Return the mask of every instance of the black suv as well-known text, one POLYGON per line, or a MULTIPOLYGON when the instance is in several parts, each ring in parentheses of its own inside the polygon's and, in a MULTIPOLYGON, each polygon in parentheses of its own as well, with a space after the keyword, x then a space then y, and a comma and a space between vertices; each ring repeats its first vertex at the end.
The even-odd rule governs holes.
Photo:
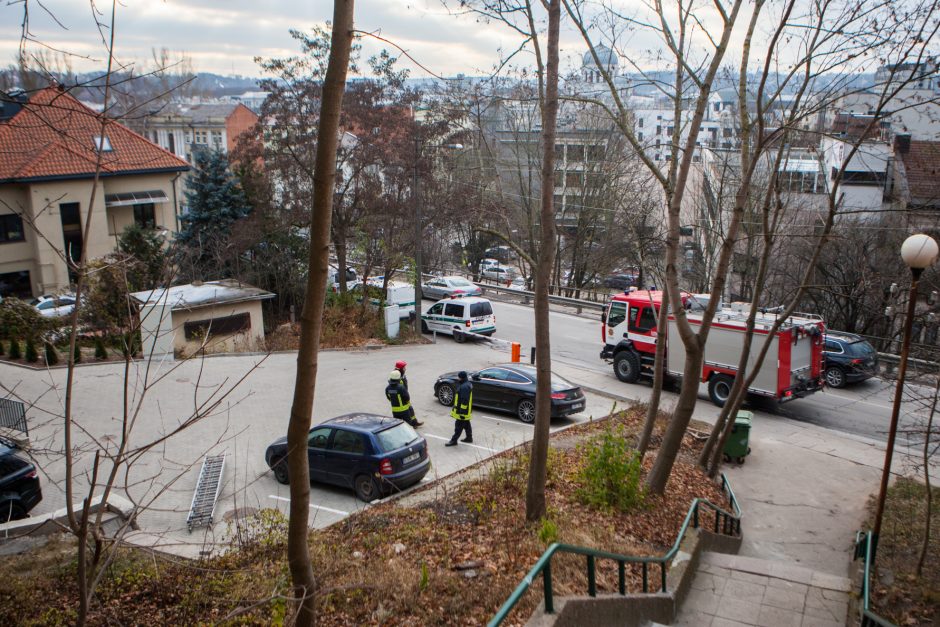
POLYGON ((0 438, 0 523, 25 518, 28 512, 41 501, 42 495, 37 471, 34 465, 14 453, 19 448, 16 443, 5 438, 0 438))
POLYGON ((847 384, 863 381, 876 375, 878 363, 877 354, 872 345, 856 334, 840 332, 829 332, 825 335, 824 354, 824 372, 827 383, 830 387, 837 388, 843 387, 847 384))

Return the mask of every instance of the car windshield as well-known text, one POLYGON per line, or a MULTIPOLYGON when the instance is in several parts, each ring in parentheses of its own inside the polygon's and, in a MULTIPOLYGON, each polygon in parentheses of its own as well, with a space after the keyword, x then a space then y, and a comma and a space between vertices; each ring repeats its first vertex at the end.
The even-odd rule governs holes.
POLYGON ((493 311, 491 305, 488 301, 471 304, 470 309, 470 316, 475 318, 490 315, 492 315, 493 311))
POLYGON ((401 423, 397 425, 379 432, 376 435, 383 452, 390 452, 404 447, 416 441, 419 437, 417 433, 411 426, 406 423, 401 423))
POLYGON ((460 287, 471 286, 471 283, 465 279, 461 278, 455 278, 450 281, 453 286, 460 287))

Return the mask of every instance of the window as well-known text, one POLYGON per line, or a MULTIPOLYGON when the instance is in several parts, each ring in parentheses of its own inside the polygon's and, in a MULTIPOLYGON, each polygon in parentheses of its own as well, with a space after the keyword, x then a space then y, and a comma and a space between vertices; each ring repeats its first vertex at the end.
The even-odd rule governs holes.
POLYGON ((503 381, 507 379, 508 372, 501 368, 491 368, 480 371, 478 374, 480 378, 488 380, 503 381))
POLYGON ((565 181, 566 187, 581 187, 582 183, 582 178, 580 172, 567 172, 565 177, 565 181))
POLYGON ((203 130, 195 130, 194 133, 194 143, 200 145, 207 145, 207 131, 203 130))
POLYGON ((568 145, 567 149, 568 153, 567 160, 570 161, 584 161, 585 154, 584 145, 568 145))
POLYGON ((441 315, 443 310, 443 303, 438 303, 433 305, 428 312, 429 315, 441 315))
POLYGON ((643 132, 639 132, 638 135, 638 140, 642 142, 644 140, 644 136, 643 132))
POLYGON ((508 383, 519 384, 527 384, 532 382, 528 378, 520 374, 511 371, 507 371, 507 375, 506 380, 508 383))
POLYGON ((155 219, 155 203, 144 203, 142 204, 137 204, 133 206, 135 224, 142 228, 155 228, 156 224, 155 219))
POLYGON ((826 340, 824 347, 824 351, 833 353, 840 354, 844 352, 840 344, 834 341, 826 340))
POLYGON ((607 320, 607 325, 613 327, 622 323, 626 317, 626 304, 621 302, 613 302, 610 307, 607 320))
POLYGON ((95 150, 102 152, 111 152, 113 149, 110 141, 108 136, 94 136, 93 138, 95 150))
POLYGON ((212 134, 212 141, 213 145, 217 147, 221 146, 222 142, 222 135, 221 131, 212 131, 211 136, 212 134))
POLYGON ((638 126, 639 128, 643 128, 644 124, 644 118, 640 117, 639 119, 638 117, 638 126))
POLYGON ((431 287, 444 287, 445 283, 441 280, 437 279, 430 281, 426 284, 431 287))
POLYGON ((209 319, 184 322, 184 332, 186 340, 200 340, 204 337, 233 334, 251 329, 250 313, 245 313, 209 319))
POLYGON ((335 451, 356 454, 363 454, 365 451, 365 442, 360 434, 347 431, 340 429, 336 429, 334 436, 332 450, 335 451))
POLYGON ((447 303, 444 310, 444 315, 447 316, 462 319, 463 317, 464 308, 462 304, 452 303, 447 303))
POLYGON ((21 217, 16 214, 5 214, 0 216, 0 244, 5 243, 20 242, 25 240, 25 234, 21 217))
POLYGON ((632 331, 646 332, 656 327, 656 317, 651 307, 647 306, 641 309, 632 305, 630 308, 630 319, 629 330, 632 331))
POLYGON ((0 297, 13 296, 23 298, 27 298, 31 296, 32 290, 29 271, 17 271, 19 272, 0 273, 0 297))
POLYGON ((470 304, 470 317, 474 318, 492 315, 493 311, 491 305, 488 301, 484 301, 470 304))
POLYGON ((662 132, 662 127, 659 125, 657 125, 656 130, 656 135, 660 135, 662 132))
POLYGON ((308 448, 326 449, 329 441, 330 434, 332 430, 330 427, 320 427, 310 431, 308 438, 308 448))
POLYGON ((721 104, 719 103, 721 102, 715 102, 713 105, 713 110, 717 112, 720 111, 721 104))
POLYGON ((674 127, 672 126, 668 126, 667 129, 667 134, 671 136, 672 136, 674 129, 674 127))
POLYGON ((382 452, 389 452, 397 450, 414 443, 419 437, 417 433, 411 426, 406 423, 401 423, 388 429, 386 429, 375 434, 382 452))
POLYGON ((560 160, 564 160, 564 145, 562 144, 555 144, 555 153, 556 157, 560 160))

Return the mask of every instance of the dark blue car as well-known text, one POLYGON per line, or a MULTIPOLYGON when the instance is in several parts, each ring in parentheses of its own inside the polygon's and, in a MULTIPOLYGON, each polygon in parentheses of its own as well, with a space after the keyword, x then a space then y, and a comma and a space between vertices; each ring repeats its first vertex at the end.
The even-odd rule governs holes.
MULTIPOLYGON (((426 441, 409 424, 397 419, 373 414, 355 413, 333 418, 311 429, 308 438, 308 452, 311 480, 353 488, 360 499, 369 502, 393 491, 403 489, 420 481, 431 468, 426 441)), ((287 462, 287 438, 283 436, 266 449, 265 459, 278 482, 285 484, 289 481, 287 462)))

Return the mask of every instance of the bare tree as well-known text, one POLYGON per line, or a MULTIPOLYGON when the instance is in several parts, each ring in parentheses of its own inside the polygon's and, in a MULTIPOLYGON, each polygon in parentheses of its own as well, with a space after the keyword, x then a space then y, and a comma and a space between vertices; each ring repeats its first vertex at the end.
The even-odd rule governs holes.
POLYGON ((301 319, 301 333, 293 401, 288 429, 288 467, 291 499, 288 538, 288 561, 295 593, 299 601, 297 624, 306 626, 315 623, 314 600, 315 581, 308 545, 308 531, 310 483, 307 443, 315 395, 321 325, 327 277, 331 217, 336 174, 336 162, 342 102, 353 39, 353 0, 335 0, 329 59, 324 77, 317 137, 315 166, 309 173, 313 191, 313 205, 310 218, 309 268, 305 303, 301 319))

